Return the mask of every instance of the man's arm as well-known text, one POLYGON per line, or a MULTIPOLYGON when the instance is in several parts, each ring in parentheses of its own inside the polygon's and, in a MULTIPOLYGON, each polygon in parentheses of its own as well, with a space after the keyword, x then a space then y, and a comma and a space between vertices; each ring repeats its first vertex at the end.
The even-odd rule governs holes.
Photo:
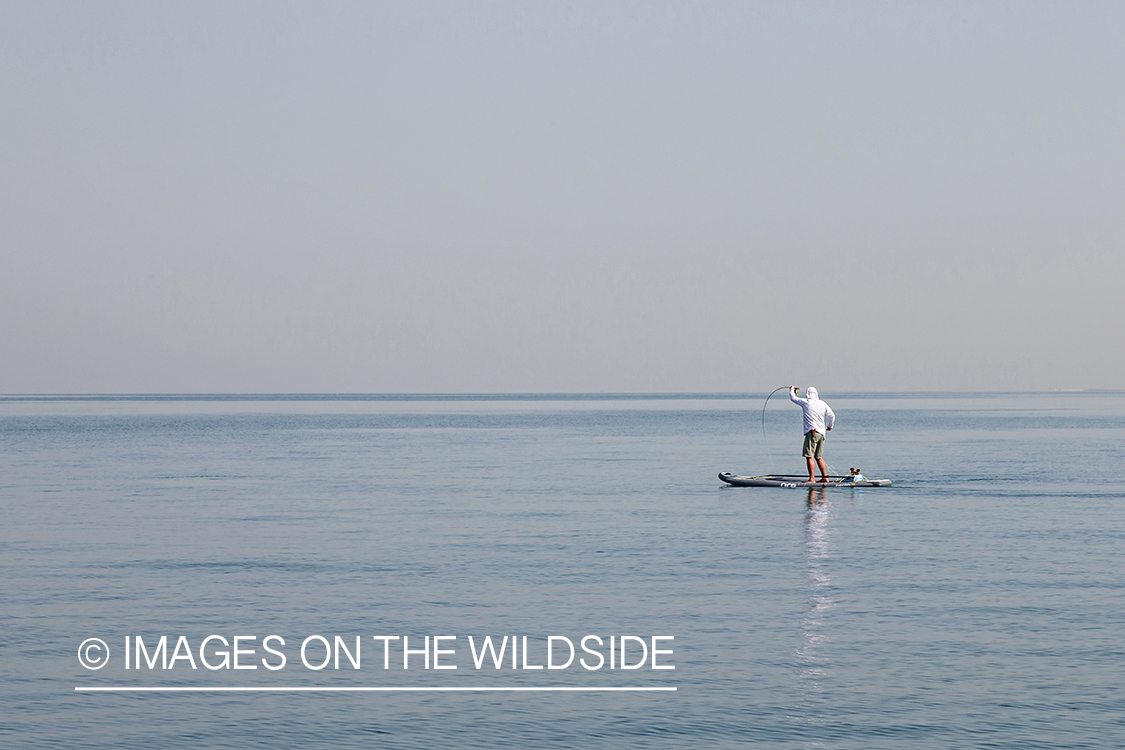
POLYGON ((830 407, 825 403, 826 409, 826 429, 829 431, 833 429, 835 417, 834 413, 830 407))

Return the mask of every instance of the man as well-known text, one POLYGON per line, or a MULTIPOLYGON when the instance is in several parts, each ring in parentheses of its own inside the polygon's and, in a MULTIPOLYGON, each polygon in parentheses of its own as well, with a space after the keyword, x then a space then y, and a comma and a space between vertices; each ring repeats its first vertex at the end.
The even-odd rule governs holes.
POLYGON ((802 454, 806 458, 809 478, 807 483, 815 483, 815 468, 819 466, 822 482, 828 483, 827 466, 822 457, 826 432, 833 430, 835 415, 827 403, 819 399, 817 389, 811 386, 806 389, 806 397, 802 398, 797 395, 799 389, 795 386, 790 386, 790 399, 803 408, 803 428, 805 435, 802 454))

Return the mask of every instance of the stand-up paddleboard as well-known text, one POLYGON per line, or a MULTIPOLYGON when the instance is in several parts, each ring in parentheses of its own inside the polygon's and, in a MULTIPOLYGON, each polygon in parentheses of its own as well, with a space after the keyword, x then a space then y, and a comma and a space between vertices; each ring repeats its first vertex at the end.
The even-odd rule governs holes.
POLYGON ((739 476, 724 472, 719 474, 718 478, 727 484, 744 487, 773 487, 806 488, 841 487, 849 488, 858 487, 887 487, 892 485, 891 480, 885 479, 866 479, 862 481, 851 481, 849 476, 830 476, 828 482, 817 481, 811 484, 807 482, 807 477, 803 475, 781 475, 739 476))

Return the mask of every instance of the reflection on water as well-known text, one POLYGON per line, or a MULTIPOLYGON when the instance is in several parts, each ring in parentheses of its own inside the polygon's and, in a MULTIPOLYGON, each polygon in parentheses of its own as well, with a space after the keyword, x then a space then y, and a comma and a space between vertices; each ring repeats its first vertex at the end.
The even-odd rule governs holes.
POLYGON ((826 617, 836 604, 829 595, 832 581, 826 565, 830 532, 829 523, 834 508, 827 499, 827 490, 823 488, 812 488, 808 490, 805 519, 805 554, 807 565, 808 597, 805 614, 802 624, 802 642, 796 653, 798 668, 798 679, 803 688, 812 692, 820 692, 821 682, 828 674, 829 664, 820 650, 830 639, 826 625, 826 617))

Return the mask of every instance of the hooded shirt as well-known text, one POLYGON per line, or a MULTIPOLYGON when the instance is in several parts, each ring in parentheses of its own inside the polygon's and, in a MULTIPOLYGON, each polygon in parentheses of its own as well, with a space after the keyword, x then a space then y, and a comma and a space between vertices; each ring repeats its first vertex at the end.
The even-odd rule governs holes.
POLYGON ((811 430, 815 430, 819 433, 826 434, 826 428, 833 428, 835 415, 827 403, 819 399, 817 389, 811 386, 806 389, 806 397, 797 397, 795 388, 790 389, 790 400, 802 407, 803 411, 803 432, 807 434, 811 430))

